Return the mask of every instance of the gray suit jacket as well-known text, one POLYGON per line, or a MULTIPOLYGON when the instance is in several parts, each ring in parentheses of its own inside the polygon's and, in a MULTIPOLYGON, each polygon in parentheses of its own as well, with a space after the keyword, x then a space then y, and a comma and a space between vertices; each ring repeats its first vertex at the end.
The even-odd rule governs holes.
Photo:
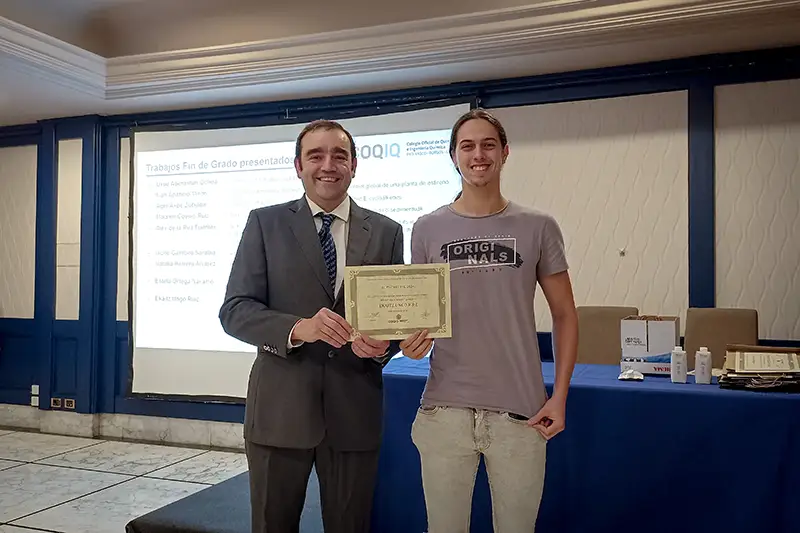
MULTIPOLYGON (((330 286, 316 229, 307 200, 301 200, 258 209, 250 212, 231 270, 224 302, 219 313, 222 326, 229 335, 259 348, 249 379, 244 429, 245 439, 266 446, 311 449, 325 438, 330 445, 342 451, 377 450, 381 441, 383 409, 382 365, 398 352, 398 343, 392 343, 388 357, 378 360, 357 358, 349 344, 338 350, 323 342, 308 343, 288 352, 287 343, 291 329, 300 318, 310 318, 324 306, 345 317, 342 293, 335 300, 330 286)), ((351 208, 346 265, 403 264, 403 231, 401 225, 384 216, 359 207, 351 199, 351 208)))

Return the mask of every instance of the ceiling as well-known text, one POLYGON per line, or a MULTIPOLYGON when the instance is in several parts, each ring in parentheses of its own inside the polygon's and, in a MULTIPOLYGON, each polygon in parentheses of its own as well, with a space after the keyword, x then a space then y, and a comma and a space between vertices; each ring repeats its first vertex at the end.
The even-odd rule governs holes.
POLYGON ((0 0, 0 125, 26 123, 47 118, 97 113, 102 114, 185 108, 348 93, 482 79, 559 72, 721 52, 739 51, 800 44, 800 0, 494 0, 489 11, 484 0, 462 0, 452 4, 422 0, 386 3, 369 0, 270 0, 0 0))

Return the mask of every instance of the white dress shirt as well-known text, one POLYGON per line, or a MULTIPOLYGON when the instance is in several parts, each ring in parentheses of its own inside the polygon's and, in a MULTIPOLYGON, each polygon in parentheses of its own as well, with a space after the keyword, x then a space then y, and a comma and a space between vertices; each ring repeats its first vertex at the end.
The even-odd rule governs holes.
MULTIPOLYGON (((329 213, 335 216, 331 226, 331 232, 336 250, 337 263, 336 270, 336 280, 334 290, 334 296, 336 296, 341 288, 346 264, 346 254, 349 231, 350 199, 348 195, 334 210, 329 213)), ((307 197, 306 198, 312 213, 318 233, 322 226, 322 218, 316 214, 325 213, 324 210, 307 197)))
MULTIPOLYGON (((334 292, 335 297, 340 289, 341 290, 346 263, 346 257, 349 229, 350 199, 348 195, 334 210, 329 213, 335 216, 330 229, 334 242, 337 260, 336 277, 334 292)), ((306 200, 310 208, 318 234, 322 226, 322 218, 316 214, 326 212, 306 195, 306 200)), ((291 336, 294 330, 294 326, 290 332, 287 346, 290 348, 296 348, 302 345, 302 341, 292 345, 291 336)))

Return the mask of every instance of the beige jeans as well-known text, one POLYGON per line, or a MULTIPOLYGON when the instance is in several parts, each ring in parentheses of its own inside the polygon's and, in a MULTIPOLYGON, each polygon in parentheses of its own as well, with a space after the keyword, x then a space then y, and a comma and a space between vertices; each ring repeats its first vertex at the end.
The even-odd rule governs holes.
POLYGON ((412 427, 412 439, 420 454, 423 485, 428 517, 428 533, 469 533, 473 491, 481 453, 485 460, 493 508, 494 533, 529 533, 534 531, 543 489, 545 473, 546 439, 524 421, 515 419, 505 413, 450 407, 420 407, 412 427))

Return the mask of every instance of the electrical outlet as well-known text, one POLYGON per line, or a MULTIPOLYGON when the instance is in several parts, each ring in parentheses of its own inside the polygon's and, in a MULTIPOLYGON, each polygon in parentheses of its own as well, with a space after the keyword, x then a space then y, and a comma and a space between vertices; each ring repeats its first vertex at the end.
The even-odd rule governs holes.
POLYGON ((32 395, 36 395, 38 396, 40 394, 39 389, 39 385, 34 384, 34 385, 31 386, 31 393, 32 395))
POLYGON ((59 408, 59 410, 62 406, 62 402, 60 398, 51 398, 51 408, 59 408))
POLYGON ((38 407, 39 405, 39 396, 33 395, 32 397, 31 395, 30 405, 34 407, 38 407))
POLYGON ((75 400, 73 399, 64 399, 64 408, 74 410, 75 408, 75 400))

